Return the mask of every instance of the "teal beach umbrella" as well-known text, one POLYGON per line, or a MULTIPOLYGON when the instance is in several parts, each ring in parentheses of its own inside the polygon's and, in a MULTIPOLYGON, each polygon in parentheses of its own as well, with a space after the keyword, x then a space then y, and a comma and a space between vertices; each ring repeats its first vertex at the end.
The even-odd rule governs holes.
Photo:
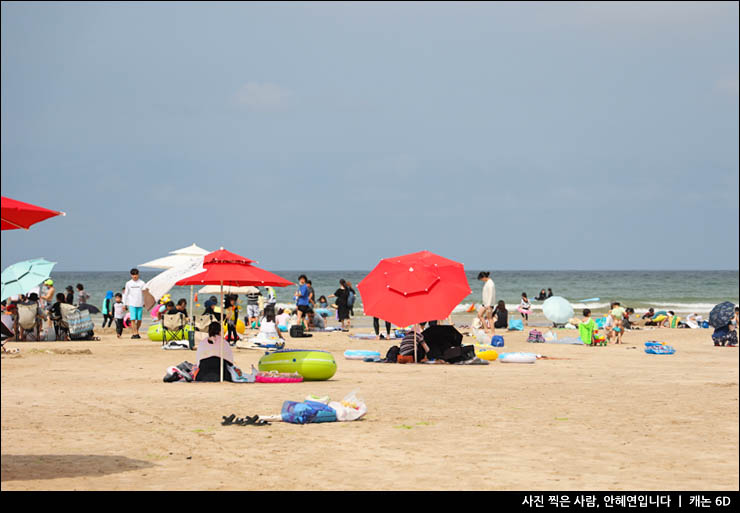
POLYGON ((565 298, 558 296, 554 296, 549 298, 543 303, 542 308, 543 313, 547 319, 554 323, 559 324, 567 323, 569 319, 573 317, 574 313, 573 307, 571 305, 565 298))
POLYGON ((42 258, 20 262, 14 264, 3 270, 0 278, 1 284, 1 300, 5 300, 9 297, 22 294, 26 294, 32 289, 40 284, 50 277, 51 270, 55 266, 56 262, 50 262, 42 258))

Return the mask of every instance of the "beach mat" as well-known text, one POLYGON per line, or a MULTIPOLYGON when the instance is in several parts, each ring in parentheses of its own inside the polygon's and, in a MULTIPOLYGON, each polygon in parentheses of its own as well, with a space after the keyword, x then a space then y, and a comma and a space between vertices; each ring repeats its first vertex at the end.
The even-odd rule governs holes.
POLYGON ((582 345, 585 343, 578 337, 571 337, 569 338, 558 339, 552 340, 546 340, 545 343, 558 344, 582 345))
MULTIPOLYGON (((359 333, 357 334, 348 335, 350 339, 361 340, 375 340, 377 336, 373 333, 369 334, 365 333, 359 333)), ((392 333, 390 339, 383 333, 382 334, 384 338, 385 336, 385 340, 398 339, 392 333)))

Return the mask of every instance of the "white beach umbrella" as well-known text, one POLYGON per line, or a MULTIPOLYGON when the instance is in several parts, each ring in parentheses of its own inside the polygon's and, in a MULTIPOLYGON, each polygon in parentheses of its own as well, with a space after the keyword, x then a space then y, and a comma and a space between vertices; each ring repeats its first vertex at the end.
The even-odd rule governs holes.
MULTIPOLYGON (((139 266, 163 269, 170 269, 180 267, 189 266, 193 257, 198 257, 202 260, 204 256, 211 252, 199 247, 194 243, 187 247, 178 249, 170 252, 170 255, 150 261, 139 266)), ((150 294, 151 297, 146 297, 145 291, 145 300, 148 305, 147 309, 151 308, 160 299, 161 295, 155 299, 154 294, 150 294), (153 300, 152 304, 148 304, 153 300)), ((190 296, 190 316, 192 319, 193 311, 193 288, 191 285, 190 296)), ((173 285, 166 290, 170 290, 173 285)))
MULTIPOLYGON (((147 282, 144 289, 145 295, 145 309, 151 309, 161 297, 172 289, 177 281, 199 273, 204 271, 203 264, 203 257, 189 257, 189 259, 179 266, 168 269, 159 274, 147 282)), ((191 317, 192 315, 192 303, 191 305, 191 317)))
POLYGON ((138 265, 141 267, 147 267, 163 269, 167 269, 188 264, 192 257, 202 257, 211 252, 201 248, 194 244, 190 246, 173 251, 172 250, 168 256, 163 257, 138 265))
POLYGON ((176 255, 197 256, 204 256, 212 252, 207 250, 206 250, 197 246, 194 242, 193 244, 187 247, 176 250, 170 252, 170 254, 176 255))
POLYGON ((558 296, 552 296, 543 303, 542 308, 543 313, 547 319, 557 324, 563 324, 568 322, 574 315, 574 311, 572 306, 565 298, 558 296))

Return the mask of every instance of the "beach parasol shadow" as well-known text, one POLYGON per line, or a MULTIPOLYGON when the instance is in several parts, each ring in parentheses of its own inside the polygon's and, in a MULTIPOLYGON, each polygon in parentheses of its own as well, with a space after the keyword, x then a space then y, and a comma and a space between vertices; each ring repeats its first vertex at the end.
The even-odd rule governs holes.
POLYGON ((0 482, 38 480, 87 476, 97 476, 120 473, 133 470, 139 470, 153 467, 153 463, 121 456, 93 455, 24 455, 2 454, 0 458, 1 463, 0 482))

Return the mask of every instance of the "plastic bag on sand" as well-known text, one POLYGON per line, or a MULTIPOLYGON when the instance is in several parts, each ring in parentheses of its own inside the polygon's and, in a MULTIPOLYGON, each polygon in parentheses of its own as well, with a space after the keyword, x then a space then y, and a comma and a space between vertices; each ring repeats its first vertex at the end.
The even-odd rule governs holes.
POLYGON ((353 391, 340 402, 335 401, 329 402, 329 406, 336 411, 336 416, 338 421, 353 421, 362 418, 367 412, 367 407, 363 399, 357 396, 357 391, 353 391))
POLYGON ((481 329, 477 329, 473 331, 475 339, 477 340, 479 344, 484 345, 490 345, 491 341, 491 337, 485 333, 485 331, 481 329))

